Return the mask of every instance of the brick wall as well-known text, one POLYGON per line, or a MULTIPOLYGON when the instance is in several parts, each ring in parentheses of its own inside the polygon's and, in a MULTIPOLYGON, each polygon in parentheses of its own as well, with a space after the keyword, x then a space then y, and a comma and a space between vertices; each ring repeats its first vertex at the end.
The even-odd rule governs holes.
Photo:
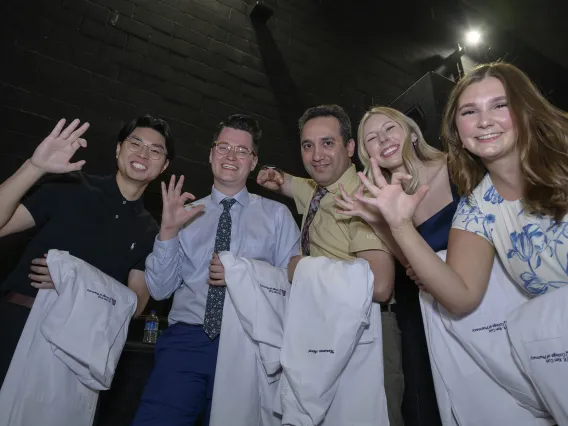
MULTIPOLYGON (((0 6, 0 40, 2 51, 0 74, 0 182, 11 175, 61 117, 86 119, 93 125, 86 135, 90 146, 78 155, 87 160, 85 171, 102 174, 115 171, 114 149, 118 130, 126 121, 148 112, 166 118, 172 126, 177 143, 178 156, 165 174, 186 174, 186 189, 200 197, 209 193, 212 175, 207 161, 213 127, 230 113, 247 112, 258 118, 264 131, 260 154, 260 164, 275 164, 297 174, 303 173, 299 152, 296 121, 306 106, 334 102, 344 106, 356 122, 371 103, 387 105, 432 67, 432 59, 446 56, 452 51, 455 39, 456 0, 413 0, 387 3, 370 0, 265 0, 274 12, 267 25, 253 25, 248 15, 252 0, 3 0, 0 6)), ((158 182, 150 186, 145 200, 150 211, 158 216, 162 210, 158 182)), ((15 244, 12 240, 2 239, 0 251, 15 244)), ((251 181, 250 189, 268 196, 255 183, 251 181)))

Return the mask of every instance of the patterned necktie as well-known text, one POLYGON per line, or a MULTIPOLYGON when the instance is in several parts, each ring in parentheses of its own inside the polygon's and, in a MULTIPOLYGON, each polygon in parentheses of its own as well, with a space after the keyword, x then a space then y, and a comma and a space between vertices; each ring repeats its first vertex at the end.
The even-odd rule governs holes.
MULTIPOLYGON (((205 312, 203 328, 205 332, 212 340, 220 334, 225 295, 225 287, 213 286, 209 286, 205 312)), ((224 208, 219 220, 215 241, 214 251, 217 253, 230 250, 231 230, 232 223, 230 213, 230 209, 237 200, 230 198, 226 198, 220 202, 224 208)))
POLYGON ((314 194, 310 203, 309 207, 301 234, 301 244, 302 252, 304 256, 310 256, 310 245, 309 228, 318 209, 320 204, 321 199, 327 194, 328 190, 324 187, 318 187, 314 194))

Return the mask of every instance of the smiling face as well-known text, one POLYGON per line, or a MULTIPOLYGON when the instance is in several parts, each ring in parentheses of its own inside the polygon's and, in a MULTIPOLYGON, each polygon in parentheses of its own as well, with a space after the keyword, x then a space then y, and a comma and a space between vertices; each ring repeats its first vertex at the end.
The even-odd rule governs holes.
POLYGON ((499 79, 492 77, 488 77, 480 81, 472 84, 465 89, 459 98, 455 118, 456 125, 460 139, 466 150, 479 157, 485 162, 493 161, 507 157, 516 151, 517 132, 508 106, 505 88, 499 79))
MULTIPOLYGON (((234 148, 229 150, 227 154, 221 154, 213 147, 210 152, 209 160, 211 164, 214 180, 214 184, 215 188, 226 195, 235 195, 245 187, 247 178, 252 170, 256 167, 257 161, 257 157, 252 154, 244 158, 238 158, 234 148)), ((249 132, 228 127, 222 129, 217 138, 217 142, 223 142, 228 144, 233 147, 241 146, 253 151, 253 137, 249 132)))
POLYGON ((348 141, 347 145, 344 143, 338 119, 332 116, 315 117, 306 122, 301 131, 301 151, 303 163, 305 168, 308 173, 317 184, 321 186, 328 186, 336 182, 341 177, 351 164, 351 157, 353 156, 355 144, 352 139, 348 141))
POLYGON ((132 132, 122 143, 117 144, 116 150, 117 164, 120 175, 124 178, 128 180, 146 184, 152 181, 156 178, 165 170, 169 163, 166 157, 166 146, 164 136, 155 130, 150 128, 137 127, 132 132), (157 159, 151 157, 157 157, 159 153, 163 154, 157 159))
MULTIPOLYGON (((363 128, 363 140, 364 146, 370 158, 375 158, 379 166, 393 172, 403 167, 402 151, 407 139, 407 134, 400 124, 384 114, 377 113, 370 116, 365 122, 363 128)), ((417 136, 413 135, 414 139, 417 136)))

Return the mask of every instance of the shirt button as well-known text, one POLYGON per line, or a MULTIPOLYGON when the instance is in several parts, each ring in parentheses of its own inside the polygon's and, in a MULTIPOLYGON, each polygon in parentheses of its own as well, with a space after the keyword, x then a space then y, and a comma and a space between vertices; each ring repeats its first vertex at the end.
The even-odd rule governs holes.
POLYGON ((123 205, 126 204, 126 202, 124 199, 122 203, 123 205))
POLYGON ((119 217, 119 215, 117 215, 116 214, 115 219, 118 219, 119 217))

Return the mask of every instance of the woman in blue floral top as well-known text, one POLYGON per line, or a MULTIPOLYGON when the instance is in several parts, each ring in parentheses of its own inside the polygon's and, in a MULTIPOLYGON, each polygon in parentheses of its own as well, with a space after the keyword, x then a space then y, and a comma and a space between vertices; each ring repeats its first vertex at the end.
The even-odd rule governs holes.
POLYGON ((454 217, 448 245, 447 264, 441 260, 416 230, 412 223, 413 213, 429 188, 423 185, 412 195, 405 193, 401 184, 411 178, 406 174, 394 174, 389 184, 382 175, 376 161, 372 160, 375 185, 361 173, 360 177, 374 197, 357 197, 378 209, 390 227, 393 237, 411 265, 409 274, 422 285, 450 312, 461 316, 470 312, 479 305, 487 288, 491 270, 496 252, 514 281, 529 294, 536 296, 561 288, 568 283, 568 114, 556 108, 547 101, 524 73, 510 64, 498 63, 479 66, 469 73, 454 87, 444 113, 442 136, 448 147, 448 162, 451 179, 463 197, 454 217))

